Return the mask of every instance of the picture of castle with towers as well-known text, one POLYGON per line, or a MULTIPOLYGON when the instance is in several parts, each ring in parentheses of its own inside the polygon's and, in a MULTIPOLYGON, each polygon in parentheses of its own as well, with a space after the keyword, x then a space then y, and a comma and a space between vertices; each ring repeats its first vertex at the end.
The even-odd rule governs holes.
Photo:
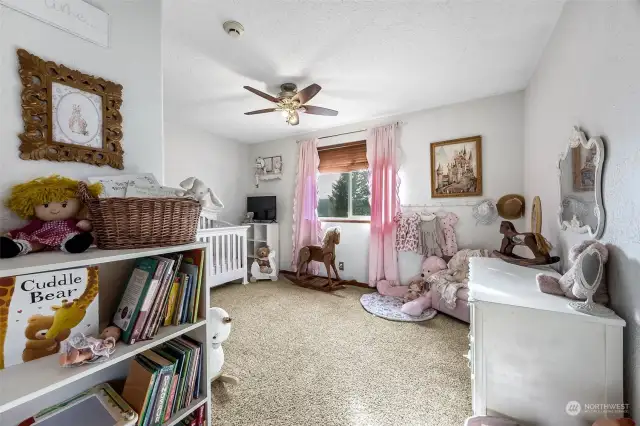
POLYGON ((432 196, 439 197, 481 195, 481 181, 478 177, 481 171, 479 152, 480 137, 460 140, 440 142, 431 144, 432 164, 432 196))

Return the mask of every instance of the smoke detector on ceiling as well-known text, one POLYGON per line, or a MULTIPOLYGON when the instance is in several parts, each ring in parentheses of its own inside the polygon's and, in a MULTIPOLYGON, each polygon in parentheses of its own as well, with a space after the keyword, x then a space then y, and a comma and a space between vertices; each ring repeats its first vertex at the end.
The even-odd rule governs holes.
POLYGON ((244 27, 239 22, 235 21, 227 21, 223 24, 223 28, 228 35, 234 38, 240 38, 244 32, 244 27))

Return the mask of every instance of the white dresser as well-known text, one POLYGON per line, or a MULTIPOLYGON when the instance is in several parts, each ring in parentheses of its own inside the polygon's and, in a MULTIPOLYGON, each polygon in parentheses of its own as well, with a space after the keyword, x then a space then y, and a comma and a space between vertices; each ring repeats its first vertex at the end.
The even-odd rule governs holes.
MULTIPOLYGON (((535 277, 542 270, 513 265, 496 258, 472 258, 470 262, 469 301, 471 306, 470 351, 469 355, 472 380, 473 415, 501 415, 519 420, 524 424, 557 426, 590 425, 596 418, 604 417, 604 407, 587 404, 623 404, 623 328, 626 322, 619 317, 601 318, 578 313, 567 306, 568 299, 542 293, 537 288, 535 277), (568 403, 575 401, 581 405, 572 404, 567 410, 568 403)), ((608 415, 621 417, 622 407, 618 406, 608 415)))

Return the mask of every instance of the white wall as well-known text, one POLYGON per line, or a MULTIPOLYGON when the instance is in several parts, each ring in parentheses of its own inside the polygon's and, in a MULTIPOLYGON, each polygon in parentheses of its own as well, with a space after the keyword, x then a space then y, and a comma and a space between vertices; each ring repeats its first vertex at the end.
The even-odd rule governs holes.
MULTIPOLYGON (((155 0, 139 0, 134 2, 122 0, 94 0, 90 2, 110 15, 111 27, 110 48, 103 48, 6 7, 0 5, 0 171, 0 199, 5 199, 12 185, 33 178, 57 173, 74 178, 85 178, 89 176, 139 172, 152 172, 161 180, 163 176, 162 88, 161 53, 161 4, 155 0), (99 167, 81 163, 20 160, 18 150, 20 142, 17 135, 23 131, 20 94, 21 90, 16 52, 17 48, 23 48, 36 55, 84 72, 111 80, 123 85, 123 146, 125 151, 123 171, 107 167, 99 167)), ((16 217, 2 206, 0 210, 0 228, 7 229, 20 224, 16 217)))
POLYGON ((248 145, 226 140, 206 132, 195 129, 170 120, 165 120, 165 181, 167 185, 177 187, 181 181, 190 176, 196 176, 210 186, 225 205, 219 216, 220 219, 235 223, 240 223, 246 209, 246 189, 250 184, 251 174, 247 169, 248 145))
POLYGON ((555 216, 560 197, 555 166, 558 156, 566 145, 572 126, 579 125, 590 135, 602 136, 605 142, 606 156, 603 183, 603 195, 607 221, 602 241, 607 243, 610 250, 608 277, 614 310, 628 322, 625 331, 625 397, 636 417, 640 411, 640 382, 638 376, 640 337, 640 287, 637 280, 640 275, 640 198, 637 191, 640 180, 640 25, 640 3, 636 1, 601 2, 597 1, 577 1, 567 3, 537 70, 526 91, 525 108, 525 194, 529 200, 536 195, 541 196, 543 211, 543 233, 565 253, 569 247, 585 237, 559 230, 555 216))
MULTIPOLYGON (((464 202, 485 197, 496 199, 508 193, 523 193, 522 163, 523 151, 523 92, 519 92, 363 123, 335 128, 300 137, 252 145, 249 154, 251 167, 258 156, 283 155, 283 180, 260 182, 260 188, 251 190, 253 194, 268 194, 277 196, 278 221, 281 225, 280 260, 281 268, 290 269, 292 243, 291 239, 293 196, 297 163, 297 140, 325 136, 367 128, 400 120, 406 123, 400 127, 399 139, 402 155, 400 199, 402 204, 421 204, 430 203, 430 143, 467 136, 482 135, 483 179, 483 197, 463 198, 464 202)), ((367 283, 369 224, 342 224, 341 242, 337 250, 338 261, 345 261, 344 277, 367 283)), ((459 245, 464 248, 473 247, 499 248, 501 236, 498 232, 498 222, 490 226, 477 226, 471 215, 471 207, 452 207, 447 209, 459 215, 460 220, 456 230, 459 245)), ((412 253, 400 253, 401 277, 404 281, 419 271, 420 256, 412 253)), ((365 131, 354 134, 321 140, 321 145, 365 139, 365 131)), ((517 220, 515 225, 521 229, 525 221, 517 220)), ((455 203, 456 199, 444 199, 443 203, 455 203)))

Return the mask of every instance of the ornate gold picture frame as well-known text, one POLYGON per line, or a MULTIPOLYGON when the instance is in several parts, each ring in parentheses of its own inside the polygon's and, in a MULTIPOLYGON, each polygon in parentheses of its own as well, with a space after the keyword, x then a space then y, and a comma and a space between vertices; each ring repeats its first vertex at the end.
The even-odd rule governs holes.
POLYGON ((24 132, 20 134, 20 159, 27 160, 74 161, 100 166, 107 165, 117 169, 123 169, 122 128, 122 117, 119 110, 122 104, 122 86, 111 81, 85 74, 50 61, 46 61, 20 48, 17 52, 19 61, 19 73, 22 84, 22 115, 24 123, 24 132))

